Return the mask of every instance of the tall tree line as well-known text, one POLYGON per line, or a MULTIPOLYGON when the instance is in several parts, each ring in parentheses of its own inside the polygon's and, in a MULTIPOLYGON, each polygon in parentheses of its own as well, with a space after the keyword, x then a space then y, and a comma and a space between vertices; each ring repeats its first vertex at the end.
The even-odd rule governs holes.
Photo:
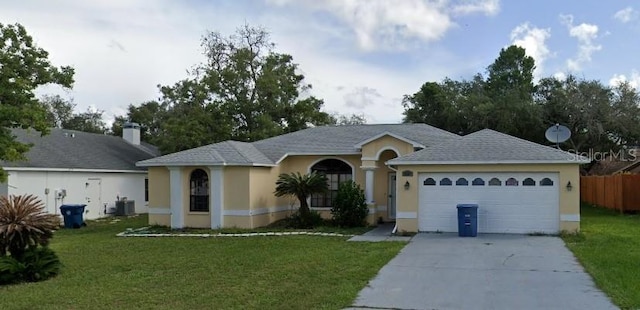
POLYGON ((426 82, 415 94, 404 96, 404 123, 423 122, 459 134, 466 134, 485 128, 489 128, 542 144, 549 144, 544 135, 547 128, 554 124, 559 123, 569 127, 572 132, 572 138, 562 147, 578 151, 606 151, 627 146, 636 146, 640 141, 640 94, 627 82, 612 87, 606 86, 596 80, 588 80, 571 75, 564 79, 545 77, 534 83, 533 71, 536 65, 532 57, 526 56, 524 48, 511 46, 501 50, 497 59, 487 67, 486 77, 479 73, 469 80, 459 80, 445 79, 440 82, 426 82))

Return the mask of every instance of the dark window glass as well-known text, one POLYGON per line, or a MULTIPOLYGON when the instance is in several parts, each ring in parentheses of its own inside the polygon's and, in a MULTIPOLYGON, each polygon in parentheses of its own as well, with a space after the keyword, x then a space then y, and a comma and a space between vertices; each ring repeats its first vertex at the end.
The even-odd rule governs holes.
POLYGON ((554 182, 550 179, 548 178, 544 178, 539 182, 540 186, 553 186, 554 182))
POLYGON ((436 185, 436 181, 432 178, 427 178, 423 183, 424 186, 432 186, 436 185))
POLYGON ((204 170, 200 169, 196 169, 191 173, 190 178, 190 211, 197 212, 209 212, 209 190, 208 175, 204 170))
POLYGON ((485 185, 485 181, 481 178, 476 178, 472 181, 472 185, 475 186, 483 186, 485 185))
POLYGON ((468 182, 466 178, 460 178, 456 180, 456 185, 459 186, 468 186, 469 183, 468 182))
POLYGON ((527 178, 523 180, 522 185, 525 186, 535 186, 535 181, 531 178, 527 178))
POLYGON ((316 193, 311 195, 311 207, 332 207, 332 201, 337 196, 338 188, 341 183, 352 179, 352 170, 350 166, 342 160, 334 159, 326 159, 312 166, 311 170, 324 175, 327 177, 327 182, 329 191, 325 193, 316 193))
POLYGON ((514 178, 510 178, 505 181, 505 186, 518 186, 518 181, 514 178))
POLYGON ((497 178, 492 178, 488 183, 489 186, 501 186, 502 184, 501 180, 497 178))
POLYGON ((451 186, 452 184, 452 183, 451 179, 447 178, 444 178, 440 180, 439 185, 442 186, 451 186))
POLYGON ((145 179, 145 190, 144 194, 145 198, 145 202, 148 202, 149 200, 149 180, 147 179, 145 179))

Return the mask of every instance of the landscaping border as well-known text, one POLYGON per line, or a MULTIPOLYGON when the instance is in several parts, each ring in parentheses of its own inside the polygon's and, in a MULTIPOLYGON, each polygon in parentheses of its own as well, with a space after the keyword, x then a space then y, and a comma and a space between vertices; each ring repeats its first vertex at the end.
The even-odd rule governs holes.
POLYGON ((149 227, 144 227, 133 230, 129 230, 116 234, 117 237, 197 237, 201 238, 234 237, 245 237, 268 236, 282 236, 303 235, 316 236, 339 237, 351 237, 356 236, 349 234, 332 233, 316 232, 298 231, 288 232, 278 232, 246 233, 226 233, 204 234, 176 233, 141 233, 149 227))

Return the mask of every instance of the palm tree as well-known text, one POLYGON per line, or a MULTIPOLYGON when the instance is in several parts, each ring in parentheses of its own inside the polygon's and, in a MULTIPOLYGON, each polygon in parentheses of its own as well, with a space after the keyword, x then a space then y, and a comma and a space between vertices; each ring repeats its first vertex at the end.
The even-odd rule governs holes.
POLYGON ((44 209, 43 204, 36 196, 29 195, 23 196, 16 196, 12 195, 8 197, 4 196, 0 196, 0 256, 4 256, 10 253, 12 257, 20 258, 28 248, 34 248, 38 246, 46 246, 54 231, 58 229, 60 225, 60 218, 56 215, 47 213, 44 209))
POLYGON ((302 175, 298 172, 294 173, 286 174, 280 174, 276 184, 276 189, 274 193, 277 197, 288 196, 294 196, 299 200, 300 204, 299 212, 302 219, 306 221, 310 218, 310 211, 307 199, 313 194, 326 192, 328 189, 327 179, 325 175, 314 172, 302 175))

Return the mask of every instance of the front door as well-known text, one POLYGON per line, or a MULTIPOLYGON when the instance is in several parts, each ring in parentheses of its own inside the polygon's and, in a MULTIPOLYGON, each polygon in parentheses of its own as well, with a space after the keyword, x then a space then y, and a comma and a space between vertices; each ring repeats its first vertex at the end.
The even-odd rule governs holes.
POLYGON ((101 201, 101 179, 97 178, 89 178, 85 184, 85 205, 86 203, 85 211, 86 215, 84 216, 87 218, 93 219, 104 216, 104 208, 101 201))
POLYGON ((394 173, 389 173, 388 180, 388 194, 389 192, 388 199, 388 215, 389 219, 395 220, 396 218, 396 174, 394 173))

